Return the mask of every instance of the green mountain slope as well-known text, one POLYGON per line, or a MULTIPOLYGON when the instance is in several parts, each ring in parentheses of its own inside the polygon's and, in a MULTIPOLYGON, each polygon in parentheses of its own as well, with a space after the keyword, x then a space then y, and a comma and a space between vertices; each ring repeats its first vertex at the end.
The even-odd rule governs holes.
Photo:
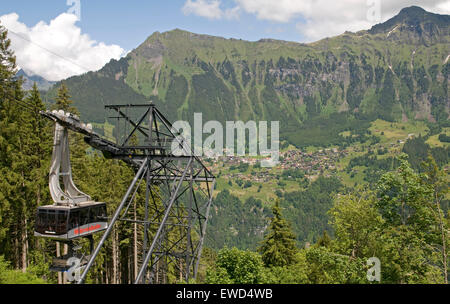
MULTIPOLYGON (((100 71, 70 78, 66 81, 75 102, 84 120, 99 123, 105 122, 104 104, 131 103, 153 100, 171 120, 191 120, 194 112, 202 112, 205 120, 257 120, 280 121, 281 137, 298 146, 331 144, 339 140, 339 132, 361 127, 363 121, 371 121, 378 118, 390 121, 422 120, 437 121, 449 120, 450 102, 448 97, 450 38, 450 16, 429 13, 417 7, 410 7, 402 10, 398 15, 385 23, 374 26, 371 30, 345 34, 309 44, 305 44, 267 39, 253 42, 195 34, 177 29, 163 33, 154 33, 140 46, 118 62, 113 60, 100 71)), ((49 102, 56 93, 56 87, 46 95, 49 102)))
MULTIPOLYGON (((239 186, 237 174, 224 162, 210 163, 218 174, 218 185, 205 245, 217 249, 226 245, 255 249, 263 238, 270 215, 270 206, 278 196, 296 235, 299 245, 317 241, 325 229, 332 234, 327 213, 332 204, 334 194, 364 183, 374 186, 381 174, 394 168, 394 157, 402 149, 399 143, 411 135, 428 134, 424 141, 434 142, 433 156, 442 156, 441 166, 448 163, 448 146, 438 140, 439 136, 449 134, 450 101, 448 97, 450 40, 450 16, 432 14, 414 6, 403 10, 395 17, 366 31, 350 33, 308 44, 304 44, 268 39, 252 42, 196 34, 180 30, 153 34, 142 44, 119 61, 113 60, 98 72, 92 72, 65 80, 74 101, 84 121, 95 122, 96 132, 100 125, 108 121, 107 132, 110 136, 114 119, 108 120, 104 104, 144 103, 152 100, 170 120, 191 120, 195 112, 202 112, 204 120, 280 120, 281 137, 298 147, 320 146, 299 158, 282 160, 283 168, 291 168, 300 163, 308 178, 292 179, 286 169, 276 168, 267 173, 253 167, 246 173, 254 184, 249 188, 239 186), (329 161, 327 152, 321 153, 322 147, 330 145, 340 146, 335 161, 329 161), (436 122, 433 132, 418 120, 436 122)), ((405 150, 416 165, 426 157, 428 150, 422 142, 412 144, 408 141, 405 150)), ((49 103, 56 94, 58 83, 46 96, 49 103)))

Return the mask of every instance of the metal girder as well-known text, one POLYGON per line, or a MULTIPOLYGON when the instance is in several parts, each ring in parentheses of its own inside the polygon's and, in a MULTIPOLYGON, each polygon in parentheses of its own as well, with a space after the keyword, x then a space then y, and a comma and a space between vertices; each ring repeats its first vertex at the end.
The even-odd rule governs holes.
POLYGON ((134 178, 119 206, 116 210, 113 217, 109 223, 108 228, 103 235, 100 241, 91 257, 80 278, 79 284, 83 283, 86 278, 88 272, 103 245, 113 228, 124 206, 127 201, 129 196, 140 177, 146 169, 145 162, 144 162, 139 169, 134 178))
MULTIPOLYGON (((41 113, 63 127, 85 135, 85 141, 94 148, 103 152, 106 157, 124 161, 136 168, 136 174, 121 202, 110 219, 107 228, 85 267, 78 283, 83 283, 96 258, 115 225, 119 221, 141 224, 144 228, 141 264, 134 283, 146 282, 148 277, 152 283, 165 282, 169 263, 179 271, 180 277, 187 281, 197 275, 215 184, 215 177, 190 148, 185 148, 183 140, 171 124, 153 104, 142 104, 138 105, 114 105, 104 107, 120 114, 116 118, 130 125, 130 133, 126 127, 123 135, 120 129, 116 129, 116 141, 107 140, 92 131, 92 126, 82 124, 77 117, 66 113, 50 112, 41 113), (141 183, 145 179, 146 188, 145 205, 145 215, 143 220, 125 218, 141 183), (172 155, 168 144, 177 140, 179 145, 185 149, 185 156, 172 155), (137 110, 139 115, 132 117, 128 115, 128 110, 137 110), (137 142, 130 143, 137 132, 141 135, 137 142), (119 138, 124 138, 122 144, 119 138)), ((61 147, 66 147, 64 140, 61 147)))
POLYGON ((141 281, 146 270, 147 269, 149 260, 156 244, 159 239, 161 233, 168 217, 174 202, 175 202, 176 196, 183 182, 190 165, 193 159, 190 159, 182 177, 180 178, 177 186, 175 191, 174 191, 168 204, 163 218, 157 231, 153 239, 153 241, 145 257, 135 281, 136 284, 141 281))

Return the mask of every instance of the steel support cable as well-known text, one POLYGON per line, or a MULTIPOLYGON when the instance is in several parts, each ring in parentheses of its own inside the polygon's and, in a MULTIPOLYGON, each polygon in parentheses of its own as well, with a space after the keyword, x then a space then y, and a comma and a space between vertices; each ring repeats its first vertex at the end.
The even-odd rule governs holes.
POLYGON ((40 48, 55 56, 72 64, 88 72, 92 70, 82 66, 68 58, 54 52, 31 40, 27 38, 26 38, 12 30, 7 28, 7 31, 13 34, 17 37, 23 40, 35 45, 40 48))
POLYGON ((4 100, 13 101, 24 106, 24 107, 26 106, 29 110, 33 112, 33 114, 39 113, 43 109, 40 109, 34 105, 33 105, 29 103, 24 100, 17 99, 17 98, 11 95, 7 96, 3 96, 4 100))
POLYGON ((16 102, 17 105, 28 112, 29 114, 33 114, 35 113, 34 109, 31 108, 26 105, 19 102, 16 102))
MULTIPOLYGON (((8 100, 13 100, 17 102, 20 102, 34 109, 33 110, 33 111, 36 110, 38 114, 41 111, 43 110, 39 108, 34 105, 31 104, 22 99, 17 99, 16 97, 9 94, 6 94, 6 97, 4 94, 3 98, 5 99, 8 98, 8 100)), ((13 89, 15 88, 11 88, 13 87, 8 86, 9 89, 13 89)))

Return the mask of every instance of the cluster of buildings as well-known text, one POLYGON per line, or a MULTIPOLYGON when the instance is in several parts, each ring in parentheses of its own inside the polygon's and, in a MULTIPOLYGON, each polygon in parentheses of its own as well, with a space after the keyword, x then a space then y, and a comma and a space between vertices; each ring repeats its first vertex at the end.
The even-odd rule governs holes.
MULTIPOLYGON (((306 152, 299 150, 291 150, 280 153, 280 162, 275 169, 289 170, 294 169, 302 170, 307 178, 313 178, 321 174, 326 170, 332 170, 336 169, 337 162, 348 155, 348 151, 335 148, 328 149, 324 149, 313 152, 306 152)), ((274 179, 279 179, 280 175, 278 172, 275 172, 269 168, 263 168, 260 170, 249 172, 232 172, 221 176, 222 177, 233 180, 239 179, 244 181, 248 180, 254 182, 267 182, 274 179)), ((213 160, 213 167, 218 170, 222 165, 226 168, 235 167, 237 168, 243 164, 247 164, 250 166, 254 166, 261 163, 261 158, 250 157, 228 156, 220 156, 217 160, 213 160)))
POLYGON ((316 175, 326 170, 332 170, 336 169, 336 163, 343 157, 347 156, 348 152, 345 150, 340 150, 336 148, 331 149, 325 149, 314 152, 304 152, 300 150, 292 150, 285 152, 281 154, 282 156, 280 165, 283 170, 294 169, 299 169, 305 172, 306 175, 316 175))

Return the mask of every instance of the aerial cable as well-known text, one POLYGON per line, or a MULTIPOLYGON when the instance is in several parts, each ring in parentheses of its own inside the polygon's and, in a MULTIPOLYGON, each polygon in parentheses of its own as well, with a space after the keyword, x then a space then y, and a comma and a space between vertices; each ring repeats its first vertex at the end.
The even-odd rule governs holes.
MULTIPOLYGON (((29 111, 32 111, 32 114, 38 114, 43 111, 47 110, 46 108, 42 109, 28 102, 24 99, 18 99, 14 96, 10 94, 4 94, 6 95, 2 96, 4 100, 7 100, 11 102, 14 102, 19 105, 21 104, 23 107, 27 107, 29 111)), ((40 119, 44 119, 44 117, 40 117, 40 119)))
POLYGON ((30 114, 32 112, 35 113, 35 110, 31 108, 30 108, 27 106, 21 103, 17 102, 17 105, 23 109, 29 111, 30 114))
POLYGON ((27 38, 26 38, 10 29, 6 29, 17 37, 30 43, 35 45, 40 48, 55 56, 72 64, 88 72, 93 70, 82 66, 68 58, 58 54, 46 48, 27 38))
POLYGON ((16 104, 24 106, 28 108, 28 110, 33 111, 33 113, 38 113, 43 110, 39 108, 38 107, 23 100, 18 99, 10 95, 11 96, 4 96, 4 101, 5 99, 12 102, 15 102, 16 104))

